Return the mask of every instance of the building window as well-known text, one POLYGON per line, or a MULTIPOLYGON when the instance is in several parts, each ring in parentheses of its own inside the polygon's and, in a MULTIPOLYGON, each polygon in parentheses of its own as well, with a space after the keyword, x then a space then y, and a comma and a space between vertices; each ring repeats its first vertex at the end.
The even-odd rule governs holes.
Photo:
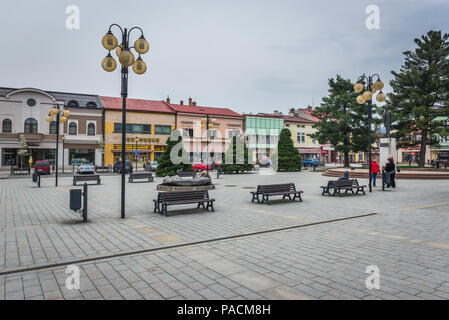
POLYGON ((10 119, 4 119, 2 123, 2 132, 5 133, 11 133, 12 131, 12 123, 10 119))
POLYGON ((93 123, 89 123, 88 126, 87 134, 90 136, 94 136, 96 132, 95 131, 95 124, 93 123))
POLYGON ((25 124, 24 131, 26 133, 37 133, 38 129, 38 124, 37 120, 36 120, 32 118, 29 118, 25 120, 25 124))
POLYGON ((35 106, 36 104, 36 100, 31 98, 27 100, 27 105, 31 107, 35 106))
POLYGON ((56 134, 57 132, 57 128, 56 121, 52 121, 49 125, 49 134, 56 134))
POLYGON ((193 137, 193 129, 183 129, 183 137, 189 138, 187 137, 193 137))
POLYGON ((91 101, 87 103, 86 106, 87 107, 92 108, 96 108, 97 106, 97 104, 95 102, 91 101))
POLYGON ((76 122, 70 122, 69 127, 69 135, 77 135, 77 126, 76 122))
POLYGON ((75 107, 79 106, 78 102, 76 100, 72 100, 68 102, 67 106, 71 107, 75 107))
POLYGON ((287 124, 284 126, 288 127, 291 125, 287 124))
POLYGON ((217 131, 215 130, 209 130, 211 129, 207 130, 207 138, 210 139, 214 139, 217 135, 217 131))
POLYGON ((155 134, 162 134, 169 135, 171 132, 171 126, 165 125, 155 125, 155 134))
POLYGON ((299 132, 297 134, 297 142, 305 142, 305 133, 299 132))
MULTIPOLYGON (((127 128, 126 132, 128 133, 137 134, 151 134, 151 125, 141 124, 127 124, 127 128)), ((114 123, 114 133, 121 133, 122 131, 122 123, 114 123)))

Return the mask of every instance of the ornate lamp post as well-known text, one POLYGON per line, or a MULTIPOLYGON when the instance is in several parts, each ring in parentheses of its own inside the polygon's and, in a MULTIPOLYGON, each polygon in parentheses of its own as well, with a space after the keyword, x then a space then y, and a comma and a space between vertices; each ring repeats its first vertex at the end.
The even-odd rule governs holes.
POLYGON ((122 66, 121 71, 121 85, 122 107, 122 157, 121 184, 121 218, 125 218, 125 175, 126 147, 126 101, 128 93, 128 67, 132 66, 132 70, 137 74, 142 74, 146 72, 147 68, 146 64, 141 58, 141 54, 146 54, 149 50, 149 44, 144 37, 142 29, 138 27, 134 27, 129 30, 125 27, 124 29, 117 24, 111 24, 107 33, 102 37, 102 46, 109 51, 107 55, 102 61, 102 67, 105 71, 110 72, 115 71, 117 64, 110 51, 115 49, 119 60, 122 66), (133 30, 139 30, 141 35, 134 43, 133 47, 129 47, 129 41, 130 35, 133 30), (111 30, 113 26, 117 27, 121 33, 121 43, 119 44, 117 39, 114 35, 111 30), (138 58, 136 59, 130 49, 134 49, 138 54, 138 58))
POLYGON ((139 140, 140 139, 136 136, 134 139, 135 143, 135 150, 134 154, 136 166, 136 171, 137 173, 138 159, 138 146, 137 144, 139 140))
POLYGON ((202 129, 206 128, 206 157, 207 155, 206 164, 206 169, 208 175, 209 173, 208 171, 209 167, 209 154, 208 150, 209 136, 209 130, 214 128, 214 126, 216 123, 216 119, 214 118, 210 119, 208 114, 206 117, 201 119, 202 124, 201 127, 202 129))
POLYGON ((372 192, 372 181, 371 170, 372 168, 371 163, 372 159, 371 136, 372 107, 372 99, 374 94, 379 91, 375 99, 379 102, 383 102, 386 100, 386 96, 380 91, 384 88, 384 83, 380 79, 379 74, 375 74, 371 76, 361 76, 358 81, 354 86, 354 91, 358 93, 364 92, 356 98, 357 102, 361 104, 367 103, 368 107, 368 132, 369 154, 368 158, 369 166, 369 191, 372 192), (377 79, 374 83, 374 77, 377 77, 377 79), (361 82, 365 82, 366 86, 361 82))
POLYGON ((59 141, 59 137, 60 123, 64 123, 67 121, 67 117, 71 114, 69 110, 61 110, 59 105, 54 105, 53 107, 46 118, 46 121, 50 123, 54 121, 56 122, 56 144, 55 165, 55 174, 56 172, 55 179, 55 185, 57 188, 58 184, 58 163, 59 141))

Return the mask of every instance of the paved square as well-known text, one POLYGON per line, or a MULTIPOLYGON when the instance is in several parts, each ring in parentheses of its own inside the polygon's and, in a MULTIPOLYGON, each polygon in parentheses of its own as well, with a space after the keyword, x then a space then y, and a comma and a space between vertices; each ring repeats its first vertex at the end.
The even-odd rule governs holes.
POLYGON ((154 183, 127 183, 127 219, 120 219, 120 176, 103 176, 101 186, 89 186, 89 222, 84 224, 78 215, 69 210, 69 190, 73 188, 70 177, 60 178, 60 187, 55 188, 53 178, 42 178, 42 188, 37 188, 29 179, 0 179, 0 272, 10 271, 0 277, 0 299, 449 299, 449 180, 399 180, 397 190, 386 192, 377 190, 365 196, 322 197, 320 187, 329 179, 313 172, 297 173, 226 175, 215 181, 217 189, 209 192, 216 201, 215 212, 204 212, 187 206, 169 207, 169 218, 153 213, 153 201, 160 178, 156 178, 154 183), (302 203, 274 203, 270 205, 251 203, 250 190, 259 184, 293 182, 304 194, 302 203), (48 268, 50 264, 74 262, 80 269, 80 290, 67 290, 66 285, 66 265, 48 268), (365 282, 368 276, 365 270, 369 265, 376 265, 380 271, 380 289, 366 289, 365 282), (246 234, 301 225, 307 226, 241 237, 246 234), (313 225, 308 224, 371 214, 375 215, 313 225), (21 268, 42 267, 38 270, 20 272, 21 268), (182 246, 196 241, 206 241, 201 244, 182 246), (216 241, 207 241, 223 237, 234 237, 216 241))

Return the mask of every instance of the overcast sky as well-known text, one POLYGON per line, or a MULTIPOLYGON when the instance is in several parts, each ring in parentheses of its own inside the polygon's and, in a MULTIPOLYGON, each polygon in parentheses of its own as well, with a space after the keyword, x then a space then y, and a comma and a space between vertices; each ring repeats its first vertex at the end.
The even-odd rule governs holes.
MULTIPOLYGON (((141 76, 130 73, 129 86, 129 97, 161 100, 170 95, 173 102, 186 101, 191 95, 200 105, 228 107, 238 112, 271 112, 275 109, 285 112, 291 107, 304 107, 310 104, 318 105, 327 93, 327 80, 337 74, 355 80, 361 73, 379 73, 386 83, 391 79, 391 70, 398 70, 403 61, 402 51, 414 49, 413 39, 433 29, 449 32, 449 0, 269 0, 232 0, 129 0, 125 1, 101 0, 2 0, 0 15, 0 38, 2 42, 0 53, 0 87, 33 87, 47 90, 116 96, 120 96, 120 72, 105 73, 100 64, 107 51, 101 46, 101 39, 111 23, 117 23, 125 27, 139 26, 143 29, 151 50, 143 57, 149 67, 147 73, 141 76), (367 5, 377 5, 380 10, 380 30, 368 30, 364 24, 368 16, 365 12, 367 5), (67 5, 77 5, 80 10, 80 30, 66 29, 66 9, 67 5)), ((134 42, 138 33, 131 36, 134 42)))

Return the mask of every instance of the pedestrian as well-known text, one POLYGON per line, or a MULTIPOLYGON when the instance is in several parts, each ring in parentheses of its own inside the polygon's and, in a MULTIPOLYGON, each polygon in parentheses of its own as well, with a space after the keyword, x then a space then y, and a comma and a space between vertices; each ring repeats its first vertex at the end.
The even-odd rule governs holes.
POLYGON ((376 182, 377 174, 380 173, 380 169, 379 165, 374 158, 371 162, 371 176, 373 187, 376 187, 376 182))
POLYGON ((393 157, 391 155, 388 157, 388 161, 385 167, 385 170, 388 178, 387 179, 387 188, 394 188, 396 187, 395 180, 395 173, 396 167, 394 163, 393 157))

